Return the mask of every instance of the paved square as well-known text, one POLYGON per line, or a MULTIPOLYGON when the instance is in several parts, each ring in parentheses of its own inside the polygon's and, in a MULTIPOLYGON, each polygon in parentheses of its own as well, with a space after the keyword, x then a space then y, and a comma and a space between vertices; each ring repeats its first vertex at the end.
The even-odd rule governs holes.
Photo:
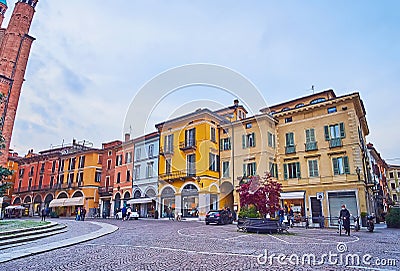
MULTIPOLYGON (((400 266, 399 242, 400 230, 377 228, 373 234, 364 230, 353 232, 351 236, 341 236, 333 229, 313 229, 295 228, 289 229, 290 234, 254 234, 238 232, 236 225, 205 225, 204 222, 197 222, 141 219, 137 221, 103 220, 96 221, 111 223, 118 226, 119 230, 106 236, 83 243, 21 259, 11 261, 0 265, 0 270, 353 270, 399 270, 400 266)), ((79 224, 79 228, 93 227, 89 221, 81 222, 65 221, 72 228, 79 224)))

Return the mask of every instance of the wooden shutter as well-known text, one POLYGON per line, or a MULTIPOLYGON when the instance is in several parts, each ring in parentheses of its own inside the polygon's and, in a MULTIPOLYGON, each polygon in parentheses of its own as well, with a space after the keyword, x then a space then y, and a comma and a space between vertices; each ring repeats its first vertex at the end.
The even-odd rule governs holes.
POLYGON ((332 158, 333 167, 334 173, 334 175, 338 175, 339 173, 339 165, 337 159, 338 158, 332 158))
POLYGON ((284 164, 284 179, 287 180, 288 178, 288 168, 287 164, 284 164))
POLYGON ((247 174, 246 173, 246 164, 243 164, 243 176, 244 178, 247 174))
POLYGON ((300 162, 296 162, 296 171, 297 169, 296 176, 297 178, 301 178, 301 177, 300 162))
POLYGON ((306 131, 306 143, 311 142, 310 133, 310 129, 306 129, 305 133, 306 131))
POLYGON ((329 130, 329 126, 324 126, 325 140, 328 141, 330 140, 329 130))
POLYGON ((340 137, 343 138, 345 138, 345 130, 344 123, 343 122, 339 124, 340 133, 340 137))
POLYGON ((252 135, 253 141, 253 146, 251 147, 255 147, 256 145, 256 141, 255 134, 253 131, 252 135))
POLYGON ((247 145, 246 142, 246 135, 242 135, 242 148, 245 149, 247 145))
POLYGON ((345 156, 343 157, 344 171, 346 174, 350 174, 350 171, 348 158, 349 157, 345 156))

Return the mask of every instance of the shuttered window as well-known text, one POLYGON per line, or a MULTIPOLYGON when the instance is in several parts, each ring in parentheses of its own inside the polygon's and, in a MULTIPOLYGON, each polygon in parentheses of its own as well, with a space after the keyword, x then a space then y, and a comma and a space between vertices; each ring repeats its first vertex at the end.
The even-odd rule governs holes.
POLYGON ((342 157, 336 157, 332 158, 333 168, 334 175, 337 175, 350 174, 350 170, 348 158, 349 157, 346 156, 342 157))

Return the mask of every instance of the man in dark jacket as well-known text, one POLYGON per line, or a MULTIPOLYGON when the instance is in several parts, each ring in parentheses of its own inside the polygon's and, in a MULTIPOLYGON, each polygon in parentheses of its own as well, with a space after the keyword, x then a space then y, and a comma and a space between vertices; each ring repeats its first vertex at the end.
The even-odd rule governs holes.
POLYGON ((344 228, 346 232, 344 233, 350 236, 350 212, 347 210, 345 205, 341 205, 342 209, 340 211, 339 218, 342 220, 343 224, 343 228, 344 228))

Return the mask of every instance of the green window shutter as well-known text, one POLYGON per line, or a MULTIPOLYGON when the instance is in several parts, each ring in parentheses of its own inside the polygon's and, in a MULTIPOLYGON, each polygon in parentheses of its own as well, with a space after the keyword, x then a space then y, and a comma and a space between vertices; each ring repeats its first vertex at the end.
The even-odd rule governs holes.
POLYGON ((306 143, 311 142, 310 133, 310 129, 308 129, 304 132, 306 132, 306 143))
POLYGON ((297 178, 301 178, 301 177, 300 162, 296 162, 296 170, 297 170, 296 174, 297 178))
POLYGON ((325 140, 328 141, 330 140, 329 131, 329 127, 328 126, 324 126, 325 140))
POLYGON ((343 138, 345 138, 345 130, 344 123, 343 122, 339 124, 340 133, 340 137, 343 138))
POLYGON ((348 158, 349 157, 345 156, 343 157, 344 171, 346 174, 350 174, 350 171, 348 158))
POLYGON ((246 176, 246 164, 243 164, 243 176, 246 176))
POLYGON ((252 135, 253 139, 253 147, 257 146, 256 145, 256 141, 255 134, 253 131, 252 135))
POLYGON ((310 130, 309 134, 310 132, 310 142, 315 142, 316 141, 315 138, 315 133, 313 128, 308 130, 310 130))
POLYGON ((332 160, 334 172, 334 175, 338 175, 339 173, 339 165, 337 159, 338 158, 333 158, 332 160))
POLYGON ((288 171, 287 164, 284 164, 284 179, 287 180, 288 178, 288 171))
POLYGON ((278 171, 277 164, 275 163, 273 164, 274 168, 274 177, 277 178, 278 178, 278 171))
POLYGON ((223 143, 223 139, 220 139, 220 149, 224 150, 223 143))
POLYGON ((216 157, 216 171, 219 172, 220 170, 220 157, 218 154, 216 157))
POLYGON ((309 175, 311 177, 313 177, 313 167, 312 160, 308 160, 309 175))
POLYGON ((246 142, 246 135, 242 135, 242 148, 245 149, 247 145, 246 142))
POLYGON ((273 148, 277 147, 276 146, 276 143, 275 134, 273 134, 273 148))
POLYGON ((268 137, 268 146, 271 147, 272 147, 272 134, 269 132, 267 133, 268 137))

